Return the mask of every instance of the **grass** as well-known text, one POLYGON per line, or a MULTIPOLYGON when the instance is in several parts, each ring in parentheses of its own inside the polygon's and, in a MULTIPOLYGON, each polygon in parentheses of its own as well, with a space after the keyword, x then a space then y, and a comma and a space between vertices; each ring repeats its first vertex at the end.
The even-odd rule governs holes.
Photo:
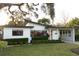
POLYGON ((2 51, 0 51, 0 55, 5 56, 77 56, 77 54, 76 54, 72 52, 71 53, 71 49, 75 48, 79 48, 79 45, 70 44, 62 43, 49 43, 45 44, 47 43, 43 43, 41 44, 27 44, 18 46, 12 47, 7 48, 2 51))

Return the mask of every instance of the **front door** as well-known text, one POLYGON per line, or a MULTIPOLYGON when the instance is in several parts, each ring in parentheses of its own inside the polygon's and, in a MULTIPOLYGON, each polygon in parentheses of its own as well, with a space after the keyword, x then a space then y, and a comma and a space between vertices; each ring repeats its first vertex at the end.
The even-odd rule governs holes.
POLYGON ((52 39, 55 40, 59 40, 60 34, 61 33, 57 30, 53 30, 55 31, 52 31, 52 39))

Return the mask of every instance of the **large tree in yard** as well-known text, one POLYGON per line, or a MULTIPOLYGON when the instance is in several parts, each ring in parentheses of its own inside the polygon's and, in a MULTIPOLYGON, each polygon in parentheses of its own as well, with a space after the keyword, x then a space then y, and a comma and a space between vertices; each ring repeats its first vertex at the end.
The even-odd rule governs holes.
POLYGON ((79 25, 79 18, 76 17, 74 18, 68 22, 65 26, 69 27, 73 27, 77 25, 79 25))
POLYGON ((24 20, 26 19, 22 18, 24 17, 23 13, 19 11, 16 11, 14 12, 15 14, 9 18, 11 18, 13 20, 9 21, 8 25, 11 26, 25 26, 27 23, 28 22, 24 20))
MULTIPOLYGON (((8 7, 8 9, 7 10, 9 11, 10 14, 11 14, 11 17, 12 17, 12 21, 9 22, 9 26, 10 24, 12 25, 13 24, 15 25, 17 24, 18 25, 18 24, 22 24, 24 27, 25 23, 28 23, 26 22, 27 19, 23 17, 26 17, 27 15, 32 15, 32 16, 35 16, 37 18, 39 17, 38 10, 39 10, 39 8, 37 8, 39 4, 40 5, 40 3, 0 3, 0 9, 4 8, 4 7, 8 7), (11 11, 12 6, 17 6, 19 10, 18 12, 15 10, 14 11, 11 11), (27 11, 26 11, 22 9, 23 6, 25 6, 25 9, 27 9, 27 11), (23 25, 22 23, 24 23, 23 25), (19 21, 19 20, 21 20, 19 21), (21 23, 21 22, 23 22, 21 23), (18 13, 18 14, 17 14, 18 13), (16 14, 17 14, 17 15, 16 14), (12 22, 13 22, 13 23, 12 22), (18 22, 18 23, 17 23, 18 22), (12 23, 12 24, 11 24, 12 23), (15 24, 14 23, 15 23, 15 24)), ((54 12, 54 3, 43 3, 43 4, 41 4, 41 10, 43 11, 43 13, 45 13, 46 15, 50 15, 50 18, 52 19, 52 23, 55 15, 55 12, 54 12)))
POLYGON ((50 15, 51 21, 52 19, 52 23, 53 25, 55 15, 54 8, 54 3, 44 3, 41 8, 42 8, 43 12, 49 15, 50 15))

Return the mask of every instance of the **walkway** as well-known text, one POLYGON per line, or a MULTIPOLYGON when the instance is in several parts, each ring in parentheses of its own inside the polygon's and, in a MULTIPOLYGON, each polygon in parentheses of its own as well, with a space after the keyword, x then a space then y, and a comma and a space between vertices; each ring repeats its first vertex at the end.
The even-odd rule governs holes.
POLYGON ((75 44, 79 44, 79 41, 76 41, 75 44))

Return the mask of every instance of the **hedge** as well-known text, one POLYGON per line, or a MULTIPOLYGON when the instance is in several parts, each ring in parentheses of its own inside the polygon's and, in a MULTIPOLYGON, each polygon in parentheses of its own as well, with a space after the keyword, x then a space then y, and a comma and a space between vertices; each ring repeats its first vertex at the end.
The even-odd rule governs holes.
MULTIPOLYGON (((60 40, 48 40, 48 37, 46 36, 42 36, 38 37, 32 37, 32 43, 39 43, 37 44, 42 43, 60 43, 62 41, 60 40)), ((28 38, 19 38, 17 39, 8 39, 4 40, 7 41, 9 45, 10 45, 23 44, 28 43, 28 38)))
POLYGON ((32 40, 48 40, 48 37, 46 36, 35 36, 37 37, 32 37, 32 40))
POLYGON ((62 41, 60 40, 33 40, 32 42, 33 44, 38 43, 38 44, 43 43, 62 43, 62 41))
POLYGON ((33 37, 32 39, 32 43, 59 43, 63 41, 59 40, 48 40, 48 37, 46 36, 43 36, 39 37, 33 37))
POLYGON ((20 38, 16 39, 6 39, 4 40, 8 42, 8 45, 14 45, 19 44, 23 44, 27 43, 28 39, 29 38, 20 38))

